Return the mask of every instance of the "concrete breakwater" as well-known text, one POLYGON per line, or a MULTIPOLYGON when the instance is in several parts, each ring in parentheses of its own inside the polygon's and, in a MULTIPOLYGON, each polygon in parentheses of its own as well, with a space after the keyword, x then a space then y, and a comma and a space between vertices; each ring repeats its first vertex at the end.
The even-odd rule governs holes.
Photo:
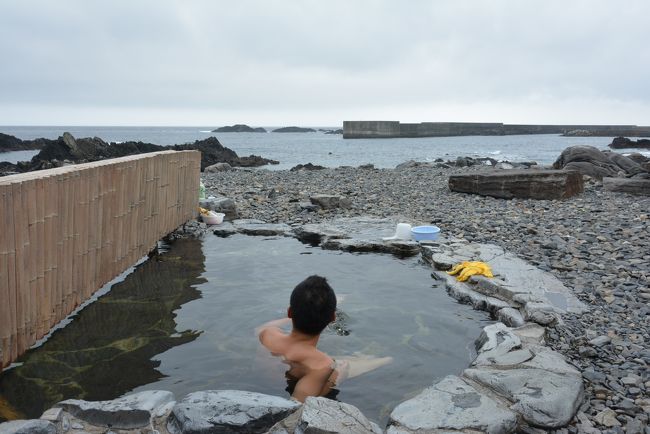
POLYGON ((7 366, 106 283, 120 274, 153 248, 158 240, 195 215, 198 198, 200 153, 196 151, 164 151, 8 176, 0 179, 0 304, 0 367, 7 366))
POLYGON ((523 124, 483 123, 457 122, 438 122, 404 123, 397 121, 344 121, 343 128, 343 137, 348 139, 363 138, 403 138, 484 135, 490 136, 509 135, 546 134, 563 134, 579 130, 595 136, 632 136, 637 137, 650 136, 650 126, 622 125, 545 125, 523 124))

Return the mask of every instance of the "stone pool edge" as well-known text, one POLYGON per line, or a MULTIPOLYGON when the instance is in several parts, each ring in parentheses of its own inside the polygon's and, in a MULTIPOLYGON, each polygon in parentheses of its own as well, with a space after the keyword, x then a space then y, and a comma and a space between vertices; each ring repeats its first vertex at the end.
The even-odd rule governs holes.
MULTIPOLYGON (((583 400, 584 392, 581 373, 568 363, 562 355, 545 346, 546 325, 561 325, 563 309, 536 298, 534 294, 504 285, 490 285, 488 280, 474 277, 467 283, 461 283, 446 274, 445 269, 466 256, 469 248, 478 246, 456 240, 421 245, 413 242, 385 242, 380 239, 356 238, 332 222, 294 227, 283 224, 270 224, 257 220, 236 220, 217 229, 214 234, 225 236, 236 233, 263 236, 292 236, 307 242, 318 242, 323 248, 350 251, 394 253, 409 256, 419 254, 423 260, 431 265, 433 278, 444 282, 449 295, 480 310, 486 311, 501 322, 486 326, 477 340, 477 358, 458 376, 446 376, 413 398, 403 402, 394 408, 385 431, 369 420, 354 406, 321 398, 309 398, 303 406, 285 398, 243 391, 204 391, 191 393, 177 403, 170 391, 147 391, 124 396, 110 401, 92 402, 77 400, 63 401, 45 412, 40 419, 0 423, 0 434, 26 432, 60 433, 105 432, 106 428, 121 432, 140 432, 142 427, 163 433, 217 432, 221 429, 244 432, 290 433, 295 432, 344 432, 406 434, 444 431, 506 433, 517 431, 534 432, 539 428, 550 430, 568 425, 583 400), (456 246, 460 252, 451 250, 449 246, 456 246)), ((360 218, 359 224, 381 227, 394 227, 394 222, 386 219, 360 218)), ((585 307, 572 304, 573 313, 585 307)))

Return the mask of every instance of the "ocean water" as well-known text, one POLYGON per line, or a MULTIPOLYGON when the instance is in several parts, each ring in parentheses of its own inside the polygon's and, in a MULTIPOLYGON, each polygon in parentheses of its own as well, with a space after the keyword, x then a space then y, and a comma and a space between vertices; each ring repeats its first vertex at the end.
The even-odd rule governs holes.
POLYGON ((340 384, 338 399, 356 406, 369 417, 384 424, 392 408, 444 376, 461 372, 474 357, 474 342, 483 327, 491 322, 486 313, 458 303, 430 275, 430 269, 415 258, 404 259, 385 254, 355 254, 312 247, 292 238, 235 235, 227 238, 208 236, 202 240, 179 240, 166 247, 167 251, 138 265, 131 273, 78 313, 66 327, 55 331, 45 343, 22 356, 15 367, 0 373, 0 420, 37 417, 48 407, 65 398, 94 400, 112 399, 130 391, 171 390, 178 399, 196 390, 239 389, 287 397, 286 365, 260 346, 253 329, 267 321, 285 317, 292 288, 310 274, 326 275, 337 294, 339 329, 326 328, 318 346, 334 358, 358 355, 394 358, 391 364, 340 384))
MULTIPOLYGON (((299 164, 312 163, 328 167, 355 166, 371 163, 380 168, 391 168, 407 160, 430 161, 437 159, 454 160, 459 156, 490 157, 502 161, 535 161, 539 164, 551 164, 567 146, 590 145, 605 150, 614 137, 564 137, 556 135, 470 136, 425 138, 373 139, 343 139, 341 135, 327 135, 322 132, 308 133, 212 133, 213 127, 102 127, 0 126, 0 132, 13 135, 22 139, 32 139, 42 137, 54 139, 68 131, 76 137, 96 136, 108 141, 141 141, 163 145, 180 144, 215 136, 223 145, 232 149, 242 156, 254 154, 280 161, 280 165, 268 166, 272 170, 287 169, 299 164)), ((10 153, 0 154, 0 161, 17 158, 10 153)), ((334 129, 338 127, 313 127, 317 128, 334 129)), ((650 152, 645 149, 644 154, 650 156, 650 152)))

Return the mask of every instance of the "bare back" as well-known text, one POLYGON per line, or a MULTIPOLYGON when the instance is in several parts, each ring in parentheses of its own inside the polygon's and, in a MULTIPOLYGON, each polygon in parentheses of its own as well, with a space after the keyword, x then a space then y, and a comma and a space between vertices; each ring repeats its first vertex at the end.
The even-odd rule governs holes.
POLYGON ((309 396, 322 396, 327 395, 335 383, 337 375, 334 360, 326 354, 316 348, 315 343, 306 341, 292 334, 287 334, 277 327, 268 327, 260 331, 259 336, 261 344, 270 351, 272 355, 279 357, 290 367, 285 375, 297 381, 292 397, 297 400, 303 402, 309 396))

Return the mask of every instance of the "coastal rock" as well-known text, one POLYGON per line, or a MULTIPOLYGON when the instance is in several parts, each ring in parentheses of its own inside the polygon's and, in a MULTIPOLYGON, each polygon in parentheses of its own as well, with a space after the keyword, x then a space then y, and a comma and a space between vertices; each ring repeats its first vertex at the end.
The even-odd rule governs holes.
POLYGON ((260 127, 254 128, 244 124, 237 124, 230 126, 225 126, 212 130, 212 132, 235 132, 239 133, 243 132, 266 133, 266 129, 260 127))
POLYGON ((308 397, 305 401, 295 428, 295 433, 312 434, 345 433, 364 434, 381 434, 382 430, 375 424, 370 421, 355 407, 351 405, 321 397, 308 397))
POLYGON ((443 282, 450 296, 462 303, 470 304, 474 309, 481 310, 488 312, 495 317, 501 309, 510 307, 509 303, 498 298, 488 296, 472 290, 466 283, 457 281, 455 277, 448 275, 444 272, 433 271, 432 277, 443 282))
POLYGON ((434 164, 429 162, 421 162, 413 160, 410 160, 399 164, 394 168, 397 170, 401 170, 419 167, 434 167, 434 164))
POLYGON ((238 433, 264 432, 301 406, 298 402, 274 396, 251 392, 231 390, 211 390, 191 393, 174 406, 168 420, 168 428, 171 433, 179 434, 238 433))
POLYGON ((553 169, 561 169, 577 171, 584 175, 600 180, 606 177, 617 177, 620 173, 631 176, 648 171, 646 169, 633 160, 622 155, 608 151, 603 151, 591 146, 573 146, 565 149, 553 164, 553 169))
POLYGON ((341 196, 331 195, 323 194, 318 194, 310 196, 310 202, 324 209, 349 208, 353 205, 348 198, 341 196))
POLYGON ((233 235, 237 233, 237 231, 232 223, 228 222, 224 222, 221 224, 216 226, 212 226, 216 229, 213 230, 213 234, 220 237, 227 237, 233 235))
POLYGON ((650 139, 639 139, 635 141, 628 138, 622 137, 616 137, 608 146, 613 149, 624 149, 631 148, 650 149, 650 139))
POLYGON ((492 363, 497 358, 506 354, 515 349, 521 348, 521 342, 518 336, 502 323, 496 323, 489 326, 484 327, 481 334, 477 339, 475 344, 478 351, 478 355, 472 363, 472 366, 492 363))
POLYGON ((334 130, 328 130, 324 131, 324 134, 333 135, 343 134, 343 129, 336 129, 334 130))
POLYGON ((206 167, 204 171, 208 173, 217 172, 223 172, 232 170, 232 166, 228 163, 217 163, 206 167))
POLYGON ((248 235, 257 236, 265 236, 288 235, 292 234, 292 228, 288 225, 280 223, 274 224, 256 220, 248 219, 240 219, 232 221, 232 223, 237 232, 248 235))
POLYGON ((174 401, 174 395, 167 391, 146 391, 129 395, 110 401, 99 401, 69 400, 60 402, 54 407, 60 407, 75 417, 95 426, 111 427, 121 429, 133 429, 147 426, 150 422, 152 415, 159 408, 174 401))
POLYGON ((544 369, 527 368, 523 369, 509 369, 480 367, 480 369, 465 369, 463 376, 477 382, 514 403, 510 408, 520 414, 530 424, 547 429, 562 427, 570 422, 582 401, 583 393, 582 377, 579 373, 569 374, 561 374, 544 369))
POLYGON ((545 336, 546 332, 545 328, 535 323, 527 323, 523 325, 512 329, 512 332, 518 336, 523 344, 528 345, 540 345, 544 343, 545 336))
POLYGON ((619 192, 639 195, 650 196, 650 179, 620 178, 613 178, 607 177, 603 179, 603 186, 606 191, 619 192))
POLYGON ((585 305, 555 276, 536 267, 497 245, 461 242, 439 243, 436 247, 423 246, 422 250, 431 250, 429 254, 423 252, 423 258, 429 258, 434 265, 439 264, 446 268, 450 264, 455 264, 470 260, 487 262, 495 275, 494 279, 481 276, 472 276, 469 283, 459 282, 445 272, 434 269, 433 273, 436 278, 444 281, 451 294, 469 294, 466 296, 475 298, 479 296, 494 298, 503 302, 505 307, 524 305, 531 303, 542 303, 543 305, 531 305, 530 310, 542 311, 548 306, 556 313, 583 313, 586 309, 585 305))
POLYGON ((42 140, 22 140, 14 136, 2 133, 0 133, 0 153, 5 152, 15 151, 28 150, 40 149, 44 144, 42 140))
POLYGON ((46 420, 35 419, 31 420, 16 420, 0 423, 0 434, 56 434, 57 430, 56 425, 46 420))
POLYGON ((514 432, 518 418, 515 413, 502 406, 496 401, 480 392, 457 376, 447 376, 415 397, 400 404, 393 410, 390 416, 388 433, 421 433, 453 431, 472 432, 481 432, 497 434, 514 432))
POLYGON ((204 199, 199 201, 199 206, 200 206, 206 209, 220 213, 225 213, 225 220, 233 220, 239 217, 236 205, 234 200, 230 198, 224 197, 211 197, 213 198, 204 199))
POLYGON ((582 177, 579 173, 567 171, 539 170, 497 170, 455 175, 449 177, 449 189, 454 192, 469 193, 508 199, 515 198, 548 199, 564 199, 582 193, 584 189, 582 177))
POLYGON ((325 169, 325 166, 315 165, 311 163, 307 163, 305 164, 299 164, 295 166, 290 169, 291 172, 302 171, 308 171, 321 170, 325 169))
POLYGON ((506 325, 510 327, 519 327, 524 325, 525 321, 518 309, 508 307, 502 309, 498 311, 497 315, 497 319, 506 325))
POLYGON ((291 127, 285 127, 279 128, 272 130, 272 132, 277 133, 301 133, 316 132, 316 130, 311 128, 307 128, 294 126, 289 126, 291 127))

